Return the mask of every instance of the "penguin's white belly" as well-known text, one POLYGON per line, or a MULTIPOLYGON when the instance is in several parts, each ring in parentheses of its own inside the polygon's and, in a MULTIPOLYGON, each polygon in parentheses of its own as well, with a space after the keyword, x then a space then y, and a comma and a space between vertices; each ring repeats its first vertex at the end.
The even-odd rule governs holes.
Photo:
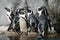
POLYGON ((12 23, 11 22, 8 16, 7 15, 7 19, 9 23, 8 24, 12 23))
POLYGON ((22 18, 19 19, 20 28, 21 32, 27 32, 27 26, 26 21, 22 18))

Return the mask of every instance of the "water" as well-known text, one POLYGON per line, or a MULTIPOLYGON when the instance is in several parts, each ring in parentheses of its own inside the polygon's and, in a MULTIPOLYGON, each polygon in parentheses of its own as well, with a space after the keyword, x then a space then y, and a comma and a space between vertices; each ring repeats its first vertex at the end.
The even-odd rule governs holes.
POLYGON ((37 37, 29 37, 25 35, 20 35, 22 36, 0 36, 0 40, 60 40, 60 36, 53 37, 49 38, 51 37, 48 37, 37 39, 37 37))
MULTIPOLYGON (((11 34, 11 37, 8 33, 7 35, 8 31, 5 36, 5 34, 0 34, 0 40, 60 40, 60 34, 58 35, 54 33, 55 34, 48 34, 48 37, 46 37, 38 39, 38 34, 33 32, 28 33, 28 35, 22 34, 23 35, 19 34, 17 36, 17 33, 15 37, 15 34, 14 36, 11 34)), ((13 35, 14 33, 12 31, 13 35)))

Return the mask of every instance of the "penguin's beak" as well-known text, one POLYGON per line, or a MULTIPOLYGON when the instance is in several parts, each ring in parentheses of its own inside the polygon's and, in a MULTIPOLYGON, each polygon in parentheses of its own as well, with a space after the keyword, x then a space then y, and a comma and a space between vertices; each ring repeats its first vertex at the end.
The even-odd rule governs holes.
POLYGON ((5 8, 9 13, 10 11, 10 9, 6 7, 5 8))

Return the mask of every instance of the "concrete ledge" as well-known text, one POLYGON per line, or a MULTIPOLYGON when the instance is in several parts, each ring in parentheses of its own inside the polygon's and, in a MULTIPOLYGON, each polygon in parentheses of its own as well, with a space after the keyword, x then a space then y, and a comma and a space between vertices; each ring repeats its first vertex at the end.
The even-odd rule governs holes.
POLYGON ((8 31, 6 30, 10 27, 8 26, 0 26, 0 31, 8 31))
MULTIPOLYGON (((6 31, 0 31, 0 36, 21 36, 19 32, 19 35, 17 32, 13 32, 12 30, 12 32, 6 31)), ((28 35, 22 34, 23 37, 24 35, 28 37, 37 37, 38 35, 38 33, 34 32, 28 32, 28 35)), ((56 37, 58 35, 56 33, 52 34, 53 33, 46 35, 49 37, 56 37)))

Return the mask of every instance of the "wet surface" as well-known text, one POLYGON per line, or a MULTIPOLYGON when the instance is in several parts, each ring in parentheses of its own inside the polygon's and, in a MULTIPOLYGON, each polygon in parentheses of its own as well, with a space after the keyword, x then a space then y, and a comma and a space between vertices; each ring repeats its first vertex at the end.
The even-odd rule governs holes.
POLYGON ((53 37, 49 37, 41 38, 38 39, 37 37, 29 37, 25 35, 20 35, 22 36, 0 36, 0 40, 60 40, 60 36, 53 37))
POLYGON ((56 40, 60 40, 60 35, 52 34, 53 35, 49 34, 48 37, 40 38, 38 39, 38 35, 36 33, 32 32, 30 33, 27 34, 29 35, 25 35, 25 34, 13 36, 5 35, 1 36, 3 35, 0 35, 0 40, 56 40))
POLYGON ((2 36, 1 35, 0 40, 60 40, 60 37, 54 38, 56 37, 52 38, 47 38, 49 37, 45 38, 38 39, 35 37, 28 37, 30 38, 25 37, 25 39, 23 36, 23 38, 16 36, 17 37, 9 36, 2 36))

